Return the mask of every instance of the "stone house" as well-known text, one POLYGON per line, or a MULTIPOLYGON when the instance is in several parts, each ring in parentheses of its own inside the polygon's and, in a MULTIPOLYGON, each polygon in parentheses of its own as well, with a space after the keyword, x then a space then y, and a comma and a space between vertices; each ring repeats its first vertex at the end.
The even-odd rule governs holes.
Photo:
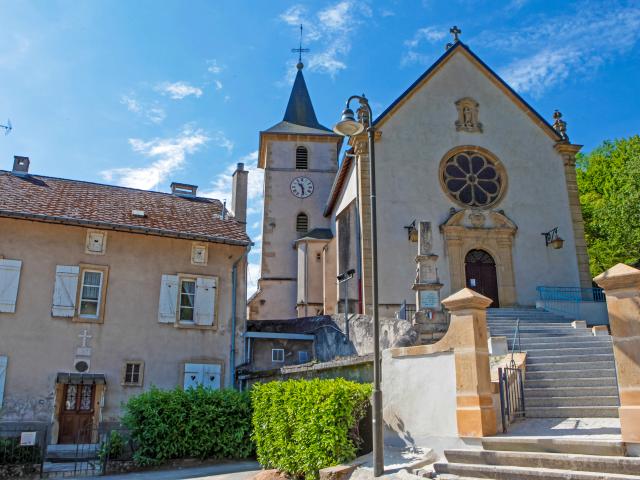
POLYGON ((49 425, 52 443, 70 443, 92 441, 91 431, 103 423, 119 420, 121 402, 154 386, 165 389, 203 385, 217 389, 233 385, 237 351, 246 318, 246 256, 251 243, 246 231, 247 172, 240 163, 233 176, 233 197, 230 214, 219 200, 197 197, 197 186, 174 183, 170 194, 29 174, 29 158, 16 156, 13 171, 0 171, 0 370, 0 421, 22 424, 36 422, 49 425))

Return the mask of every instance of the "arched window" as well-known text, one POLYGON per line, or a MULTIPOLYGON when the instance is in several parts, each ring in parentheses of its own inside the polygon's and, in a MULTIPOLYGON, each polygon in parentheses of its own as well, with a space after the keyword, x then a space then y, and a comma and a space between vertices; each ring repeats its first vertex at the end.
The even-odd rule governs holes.
POLYGON ((300 233, 305 233, 308 231, 309 221, 308 216, 304 213, 299 213, 296 218, 296 231, 300 233))
POLYGON ((304 170, 308 169, 308 151, 306 147, 302 146, 298 146, 296 149, 296 170, 304 170))

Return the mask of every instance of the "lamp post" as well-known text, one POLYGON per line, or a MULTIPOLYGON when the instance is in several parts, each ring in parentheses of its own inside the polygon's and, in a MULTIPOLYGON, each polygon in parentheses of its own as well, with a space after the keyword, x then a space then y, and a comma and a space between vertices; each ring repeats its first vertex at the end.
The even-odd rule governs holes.
POLYGON ((370 173, 371 243, 372 291, 372 310, 374 353, 373 375, 374 379, 372 406, 373 454, 373 471, 374 477, 380 477, 384 472, 382 413, 381 371, 380 338, 380 329, 378 315, 378 292, 377 243, 376 200, 375 161, 375 147, 374 143, 375 129, 372 124, 372 111, 367 98, 363 95, 353 95, 348 99, 340 121, 334 126, 333 131, 340 135, 347 136, 354 136, 363 132, 366 128, 368 136, 368 148, 370 173), (353 111, 350 107, 350 102, 355 99, 359 100, 360 108, 365 110, 368 114, 368 126, 356 120, 353 111))

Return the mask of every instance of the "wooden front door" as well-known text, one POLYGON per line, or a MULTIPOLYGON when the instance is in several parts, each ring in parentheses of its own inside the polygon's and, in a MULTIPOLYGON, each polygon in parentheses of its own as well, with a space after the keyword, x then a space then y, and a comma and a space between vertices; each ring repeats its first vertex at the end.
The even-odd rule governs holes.
POLYGON ((61 406, 59 443, 67 444, 84 443, 91 443, 94 412, 94 405, 96 385, 82 385, 66 384, 64 390, 64 400, 61 406))
POLYGON ((493 300, 493 302, 490 307, 495 308, 499 307, 498 287, 495 261, 493 259, 490 254, 483 250, 470 250, 465 257, 465 267, 466 283, 467 287, 493 300))

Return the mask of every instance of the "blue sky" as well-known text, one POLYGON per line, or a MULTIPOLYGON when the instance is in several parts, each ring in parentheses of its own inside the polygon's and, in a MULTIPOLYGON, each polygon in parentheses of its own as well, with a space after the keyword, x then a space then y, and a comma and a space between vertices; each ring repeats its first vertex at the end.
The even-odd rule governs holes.
POLYGON ((334 123, 348 94, 366 92, 378 114, 443 53, 451 24, 462 28, 462 39, 548 120, 556 107, 563 112, 571 139, 589 150, 604 140, 637 134, 640 126, 640 2, 595 1, 559 2, 527 0, 484 1, 480 0, 437 0, 235 1, 104 0, 38 1, 0 0, 0 124, 10 117, 15 129, 9 136, 0 137, 0 169, 11 169, 13 154, 31 156, 33 173, 167 191, 172 180, 197 184, 201 194, 230 199, 230 174, 239 160, 251 167, 249 230, 257 245, 251 255, 250 283, 254 284, 259 275, 262 176, 255 169, 258 132, 282 120, 297 60, 290 50, 298 44, 298 24, 305 24, 305 45, 312 49, 305 57, 305 75, 319 120, 328 127, 334 123))

